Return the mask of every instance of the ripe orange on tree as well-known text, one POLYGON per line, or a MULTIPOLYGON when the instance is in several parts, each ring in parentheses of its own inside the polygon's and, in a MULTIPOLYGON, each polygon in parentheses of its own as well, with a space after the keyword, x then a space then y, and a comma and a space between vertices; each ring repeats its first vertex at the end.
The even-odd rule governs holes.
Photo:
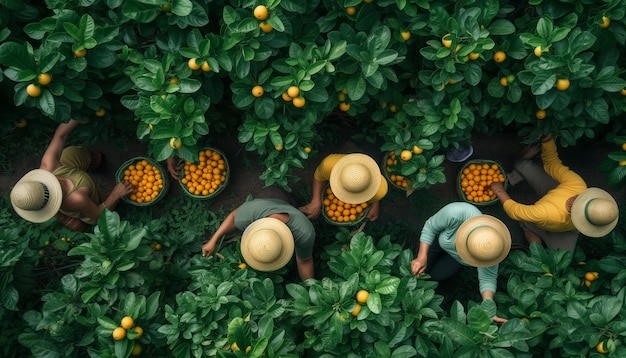
POLYGON ((142 348, 140 344, 136 342, 135 342, 133 347, 131 351, 131 355, 134 356, 138 356, 141 354, 142 350, 142 348))
POLYGON ((113 330, 112 335, 113 339, 117 341, 124 339, 126 335, 126 331, 125 329, 121 327, 118 327, 113 330))
POLYGON ((605 346, 605 342, 604 341, 600 341, 596 346, 595 348, 598 353, 605 354, 609 352, 606 348, 605 346))
POLYGON ((353 204, 345 203, 337 198, 330 187, 327 187, 324 193, 322 202, 323 206, 322 210, 323 210, 327 218, 334 222, 345 223, 353 222, 361 219, 364 214, 365 210, 368 206, 368 203, 353 204))
POLYGON ((52 78, 52 76, 48 73, 40 73, 37 78, 39 84, 44 86, 49 84, 51 82, 52 78))
POLYGON ((563 78, 562 79, 558 79, 556 86, 557 89, 561 91, 564 91, 568 89, 570 85, 570 83, 569 79, 563 78))
POLYGON ((96 111, 95 110, 95 115, 98 117, 104 117, 106 114, 106 110, 103 108, 101 108, 96 111))
POLYGON ((354 317, 358 316, 359 313, 362 307, 361 305, 357 303, 354 308, 351 312, 351 315, 354 317))
POLYGON ((129 200, 139 203, 145 203, 154 200, 159 194, 163 188, 164 183, 162 174, 159 169, 145 159, 141 159, 134 163, 124 170, 123 180, 131 183, 135 189, 129 196, 129 200))
POLYGON ((284 101, 289 102, 293 100, 293 98, 289 96, 286 92, 283 92, 281 96, 284 101))
POLYGON ((610 18, 606 16, 602 16, 602 21, 598 26, 601 28, 605 28, 609 27, 610 23, 611 23, 611 19, 610 18))
POLYGON ((408 31, 401 31, 401 37, 402 37, 404 41, 408 41, 410 39, 411 35, 412 34, 408 31))
POLYGON ((403 150, 400 155, 400 157, 403 161, 407 161, 411 159, 412 157, 412 152, 408 150, 403 150))
POLYGON ((121 321, 120 326, 125 329, 129 329, 133 327, 134 323, 134 322, 133 318, 129 316, 124 316, 121 321))
POLYGON ((309 147, 305 147, 304 150, 306 153, 310 153, 311 152, 311 148, 309 147))
POLYGON ((213 194, 225 183, 227 176, 227 171, 226 162, 222 155, 217 151, 210 149, 200 150, 198 156, 198 164, 186 161, 183 166, 183 175, 180 182, 185 186, 188 192, 194 195, 201 196, 207 196, 213 194))
POLYGON ((273 26, 270 24, 266 22, 261 22, 260 24, 259 22, 259 27, 264 33, 268 33, 272 31, 273 30, 273 26))
POLYGON ((448 37, 451 35, 448 33, 444 35, 441 40, 443 46, 447 48, 450 48, 452 44, 452 39, 451 41, 448 37))
POLYGON ((500 82, 501 86, 506 87, 508 86, 507 76, 503 76, 500 78, 500 82))
POLYGON ((282 151, 284 149, 282 145, 277 145, 279 146, 275 146, 275 150, 278 151, 282 151))
POLYGON ((624 96, 626 96, 626 88, 625 88, 621 90, 620 93, 624 96))
POLYGON ((169 81, 169 84, 174 85, 179 83, 179 78, 177 76, 173 76, 169 81))
POLYGON ((626 142, 624 143, 622 143, 621 147, 623 151, 626 151, 626 142))
POLYGON ((29 96, 32 97, 39 97, 41 94, 41 88, 31 83, 26 87, 26 91, 29 96))
POLYGON ((264 94, 264 90, 262 86, 261 85, 257 85, 253 87, 251 92, 254 97, 260 97, 264 94))
POLYGON ((295 98, 299 96, 300 94, 300 90, 298 86, 292 85, 287 90, 287 95, 292 98, 295 98))
POLYGON ((87 53, 87 50, 83 48, 84 49, 74 51, 73 53, 75 57, 80 58, 85 57, 87 53))
POLYGON ((477 60, 480 56, 480 54, 478 53, 473 52, 469 54, 468 57, 471 60, 477 60))
POLYGON ((349 6, 348 8, 347 6, 345 10, 347 14, 351 16, 356 14, 356 8, 352 6, 349 6))
POLYGON ((343 102, 339 103, 339 109, 344 112, 346 112, 350 109, 351 105, 348 103, 343 102))
POLYGON ((192 70, 196 70, 200 69, 201 65, 200 66, 197 62, 197 58, 190 58, 188 62, 188 67, 192 70))
POLYGON ((292 101, 294 106, 298 108, 300 108, 304 106, 306 102, 304 97, 294 97, 292 101))
POLYGON ((24 118, 20 118, 19 120, 15 121, 15 127, 19 128, 23 128, 27 126, 28 123, 26 119, 24 118))
POLYGON ((172 149, 178 149, 182 147, 182 142, 179 138, 175 137, 172 137, 170 140, 169 144, 172 149))
POLYGON ((414 145, 412 149, 412 151, 414 154, 418 154, 418 155, 423 153, 423 149, 420 147, 416 145, 414 145))
POLYGON ((267 19, 269 15, 269 12, 266 6, 262 5, 258 5, 253 11, 253 14, 256 19, 262 21, 267 19))
POLYGON ((202 63, 201 67, 202 71, 206 72, 210 72, 211 70, 210 65, 209 67, 208 61, 207 63, 206 61, 202 63))
POLYGON ((506 53, 503 51, 498 51, 494 53, 493 58, 495 62, 500 63, 506 60, 506 53))
POLYGON ((366 303, 369 296, 369 292, 366 290, 362 290, 364 289, 360 290, 356 293, 356 298, 357 302, 364 304, 366 303))
POLYGON ((135 325, 134 330, 136 333, 137 334, 136 339, 138 339, 142 336, 144 331, 143 331, 142 327, 138 326, 136 326, 135 325))
POLYGON ((541 46, 536 46, 534 50, 534 53, 536 57, 541 57, 542 53, 542 49, 541 46))
POLYGON ((535 114, 537 119, 544 119, 546 116, 546 111, 543 109, 538 109, 535 114))

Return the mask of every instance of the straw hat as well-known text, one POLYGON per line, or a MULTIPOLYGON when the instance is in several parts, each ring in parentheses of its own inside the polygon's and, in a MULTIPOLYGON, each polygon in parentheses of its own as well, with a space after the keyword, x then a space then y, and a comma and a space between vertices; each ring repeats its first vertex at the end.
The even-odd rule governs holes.
POLYGON ((381 179, 381 173, 377 163, 370 157, 364 154, 355 153, 346 155, 337 162, 332 169, 329 182, 333 193, 338 199, 346 203, 355 204, 366 202, 373 198, 379 190, 381 179))
POLYGON ((456 246, 456 250, 461 259, 468 264, 475 267, 488 267, 500 263, 508 255, 511 245, 511 235, 507 227, 501 220, 489 215, 478 215, 467 220, 458 228, 455 241, 456 246))
POLYGON ((265 272, 278 270, 287 264, 293 256, 294 248, 294 241, 292 233, 286 224, 279 220, 274 218, 263 218, 255 221, 246 228, 242 235, 241 244, 241 252, 245 261, 254 269, 265 272))
POLYGON ((571 218, 574 225, 579 232, 589 237, 601 237, 606 235, 614 229, 618 221, 619 215, 619 210, 616 202, 612 196, 607 192, 598 188, 588 188, 577 196, 572 205, 571 212, 571 218))
POLYGON ((11 204, 18 215, 31 222, 40 223, 44 222, 55 216, 61 206, 63 194, 60 183, 56 176, 50 172, 42 169, 35 169, 24 175, 14 186, 10 194, 11 204))

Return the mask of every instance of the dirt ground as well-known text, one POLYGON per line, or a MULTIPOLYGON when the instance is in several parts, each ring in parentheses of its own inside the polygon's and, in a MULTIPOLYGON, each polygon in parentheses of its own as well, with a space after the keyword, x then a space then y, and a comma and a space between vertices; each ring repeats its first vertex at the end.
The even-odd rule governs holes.
MULTIPOLYGON (((380 222, 393 221, 403 221, 415 230, 415 237, 411 239, 417 241, 419 231, 425 220, 443 205, 449 202, 459 200, 455 183, 459 171, 463 163, 455 163, 445 160, 444 171, 448 179, 446 183, 437 184, 430 188, 417 191, 407 198, 404 192, 390 187, 390 192, 381 203, 380 222)), ((263 170, 256 155, 245 151, 244 145, 223 136, 217 136, 210 140, 211 146, 218 148, 224 152, 228 159, 231 170, 230 181, 226 189, 214 200, 207 202, 207 209, 217 211, 221 209, 229 210, 241 204, 249 194, 259 193, 265 185, 259 178, 263 170)), ((605 144, 582 144, 574 148, 558 148, 562 161, 581 175, 587 182, 589 186, 597 186, 608 190, 614 194, 619 203, 624 201, 624 191, 616 192, 607 187, 604 175, 597 171, 598 164, 613 148, 605 144)), ((509 131, 492 136, 475 135, 473 141, 474 153, 471 158, 496 160, 509 170, 524 146, 515 132, 509 131)), ((92 176, 105 194, 115 185, 115 171, 127 160, 134 157, 147 155, 146 146, 138 142, 127 143, 127 149, 123 151, 111 144, 99 143, 95 147, 106 154, 106 161, 103 168, 92 176)), ((296 183, 294 187, 300 197, 308 198, 310 194, 310 185, 315 167, 325 155, 339 150, 328 146, 316 148, 302 170, 298 169, 295 174, 301 178, 301 183, 296 183)), ((28 157, 13 165, 14 172, 0 176, 0 196, 7 195, 14 184, 25 172, 38 166, 39 158, 28 157)), ((512 233, 515 242, 525 243, 517 224, 506 217, 499 204, 480 207, 483 212, 497 216, 507 223, 512 233)), ((508 189, 509 193, 514 199, 530 203, 533 198, 529 188, 522 183, 508 189)), ((382 158, 383 153, 378 152, 377 144, 357 143, 368 153, 382 158)), ((177 182, 171 182, 169 195, 183 195, 177 182)), ((348 140, 351 133, 349 128, 343 128, 340 136, 348 140)), ((300 201, 299 205, 307 204, 300 201)))

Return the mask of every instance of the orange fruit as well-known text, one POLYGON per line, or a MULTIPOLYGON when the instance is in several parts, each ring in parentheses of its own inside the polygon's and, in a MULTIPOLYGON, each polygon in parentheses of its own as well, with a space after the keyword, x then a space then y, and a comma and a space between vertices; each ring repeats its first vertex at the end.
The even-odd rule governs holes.
POLYGON ((535 114, 537 119, 544 119, 546 116, 546 111, 542 109, 538 109, 535 114))
POLYGON ((121 327, 118 327, 113 330, 112 335, 113 339, 117 341, 124 339, 126 335, 126 331, 125 329, 121 327))
POLYGON ((561 91, 564 91, 568 89, 570 85, 570 83, 569 79, 558 79, 556 86, 557 89, 561 91))
POLYGON ((172 149, 177 149, 181 148, 182 144, 182 142, 179 138, 175 137, 172 137, 170 140, 169 144, 172 149))
POLYGON ((197 58, 190 58, 188 62, 188 67, 192 70, 196 70, 200 69, 201 65, 200 66, 197 62, 197 58))
POLYGON ((480 56, 480 54, 479 53, 475 53, 473 52, 469 54, 468 57, 471 60, 477 60, 480 56))
POLYGON ((51 82, 52 78, 52 76, 48 73, 40 73, 37 78, 39 84, 44 86, 49 84, 51 82))
POLYGON ((258 5, 253 11, 253 14, 256 19, 262 21, 267 19, 269 15, 269 12, 266 6, 262 5, 258 5))
POLYGON ((125 329, 129 329, 134 325, 134 321, 132 317, 128 316, 126 316, 122 318, 120 326, 125 329))
POLYGON ((357 303, 354 308, 351 312, 351 315, 355 317, 358 316, 358 315, 360 311, 362 306, 361 305, 357 303))
POLYGON ((241 269, 246 269, 247 267, 246 263, 241 263, 237 266, 241 269))
POLYGON ((95 110, 95 115, 98 117, 104 117, 106 114, 106 110, 103 108, 101 108, 96 111, 95 110))
POLYGON ((609 27, 610 23, 611 23, 611 19, 609 17, 603 16, 602 16, 602 24, 601 22, 598 26, 601 28, 605 28, 609 27))
POLYGON ((143 330, 140 326, 136 326, 135 328, 134 326, 134 330, 137 334, 136 339, 139 339, 143 334, 143 330))
POLYGON ((501 86, 506 87, 508 86, 507 78, 504 76, 500 78, 500 82, 501 86))
POLYGON ((400 155, 401 159, 405 161, 407 161, 411 159, 412 157, 412 152, 408 150, 403 150, 400 155))
POLYGON ((73 53, 75 57, 80 58, 85 57, 87 53, 87 50, 83 48, 84 49, 74 51, 73 53))
POLYGON ((414 145, 412 149, 412 151, 414 154, 418 154, 418 155, 423 153, 424 150, 420 147, 416 145, 414 145))
POLYGON ((626 96, 626 88, 625 88, 621 90, 620 93, 624 96, 626 96))
POLYGON ((131 351, 131 355, 134 356, 138 356, 141 354, 142 350, 142 348, 140 344, 135 342, 133 347, 131 351))
POLYGON ((345 10, 347 14, 351 16, 356 14, 356 8, 352 6, 349 6, 348 8, 347 6, 345 10))
POLYGON ((369 292, 366 290, 359 290, 356 294, 356 298, 357 302, 364 304, 366 303, 369 296, 369 292))
POLYGON ((289 96, 286 92, 283 92, 281 96, 284 101, 289 102, 293 100, 293 98, 289 96))
POLYGON ((304 97, 294 97, 292 101, 294 106, 298 108, 302 108, 305 104, 306 102, 304 97))
POLYGON ((202 63, 201 67, 202 71, 207 72, 211 71, 211 69, 208 63, 208 61, 207 63, 206 61, 202 63))
POLYGON ((408 31, 402 31, 400 34, 404 41, 408 41, 410 39, 411 35, 412 34, 408 31))
POLYGON ((444 35, 441 40, 443 46, 447 48, 450 48, 452 44, 452 39, 451 41, 448 37, 451 35, 448 33, 444 35))
POLYGON ((254 97, 260 97, 264 94, 264 90, 262 86, 261 85, 257 85, 253 87, 251 92, 254 97))
POLYGON ((498 51, 494 53, 493 58, 495 62, 500 63, 504 61, 505 61, 506 57, 506 53, 502 51, 498 51))
POLYGON ((259 27, 264 33, 268 33, 272 31, 273 30, 273 26, 270 24, 266 22, 261 22, 260 24, 259 22, 259 27))
MULTIPOLYGON (((626 151, 626 142, 624 143, 622 143, 621 147, 623 151, 626 151)), ((25 119, 21 119, 24 120, 25 122, 25 119)))
POLYGON ((15 127, 19 128, 23 128, 27 126, 28 123, 26 119, 24 118, 20 118, 19 120, 15 121, 15 127))
POLYGON ((173 76, 169 81, 169 84, 174 85, 179 83, 179 78, 177 76, 173 76))
POLYGON ((346 112, 350 109, 351 105, 349 103, 341 102, 339 105, 339 109, 344 112, 346 112))
POLYGON ((310 153, 311 152, 311 148, 309 147, 305 147, 304 150, 306 153, 310 153))
POLYGON ((300 90, 297 86, 293 85, 287 89, 287 92, 286 92, 289 97, 294 98, 298 97, 300 94, 300 90))
POLYGON ((534 50, 534 53, 536 57, 541 57, 542 53, 542 49, 541 46, 536 46, 534 50))
POLYGON ((32 97, 39 97, 41 94, 41 88, 31 83, 26 87, 26 91, 29 96, 32 97))
POLYGON ((601 341, 595 347, 597 352, 603 354, 605 354, 609 352, 605 347, 604 343, 605 342, 601 341))

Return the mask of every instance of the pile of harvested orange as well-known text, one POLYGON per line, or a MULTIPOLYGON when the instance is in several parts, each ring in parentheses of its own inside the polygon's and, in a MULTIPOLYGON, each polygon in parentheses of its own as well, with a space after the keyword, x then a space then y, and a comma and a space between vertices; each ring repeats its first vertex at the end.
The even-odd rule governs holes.
POLYGON ((366 213, 368 209, 368 203, 352 204, 345 203, 338 199, 333 193, 330 187, 328 185, 323 196, 323 210, 326 218, 332 222, 341 223, 346 223, 351 224, 360 221, 366 213))
POLYGON ((122 179, 125 181, 129 181, 134 187, 134 192, 129 195, 127 199, 139 204, 152 202, 158 197, 164 186, 164 180, 162 174, 161 169, 153 165, 146 159, 140 159, 133 162, 124 170, 122 179))
POLYGON ((384 169, 385 176, 389 181, 393 185, 400 189, 405 190, 407 189, 410 183, 405 177, 397 173, 391 166, 395 166, 398 167, 398 160, 396 156, 394 151, 390 151, 387 155, 385 161, 385 171, 384 169))
POLYGON ((490 187, 491 183, 496 182, 500 182, 505 183, 505 176, 503 171, 496 162, 489 161, 476 161, 467 163, 461 170, 459 178, 460 191, 466 201, 476 203, 490 203, 498 199, 490 187))
POLYGON ((227 181, 228 167, 225 157, 219 151, 212 149, 206 149, 200 151, 198 155, 198 163, 194 163, 186 161, 183 166, 183 172, 179 180, 185 190, 190 194, 201 197, 209 197, 220 191, 227 181))

